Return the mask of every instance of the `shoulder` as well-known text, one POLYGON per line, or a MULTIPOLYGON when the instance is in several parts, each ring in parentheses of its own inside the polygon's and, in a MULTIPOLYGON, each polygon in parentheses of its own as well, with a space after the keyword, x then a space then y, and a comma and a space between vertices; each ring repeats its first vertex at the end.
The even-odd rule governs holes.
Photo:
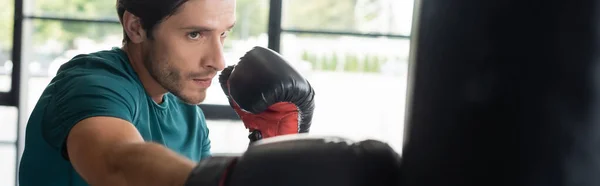
POLYGON ((130 64, 126 54, 121 50, 117 48, 113 48, 112 50, 107 50, 86 54, 81 54, 76 56, 61 66, 57 72, 55 79, 59 80, 85 76, 102 76, 111 79, 117 80, 122 82, 135 83, 137 82, 137 76, 130 64))
POLYGON ((129 111, 134 109, 139 101, 140 96, 144 94, 143 87, 139 81, 136 74, 130 66, 126 55, 121 51, 114 49, 113 50, 101 51, 93 53, 80 55, 76 56, 61 66, 56 75, 52 80, 46 89, 44 95, 50 97, 50 101, 47 106, 55 109, 59 107, 91 107, 91 105, 81 105, 83 102, 92 104, 101 109, 100 107, 108 107, 108 103, 112 107, 127 107, 129 111))
POLYGON ((137 75, 130 65, 126 54, 118 48, 114 48, 111 50, 107 50, 86 54, 77 55, 73 58, 61 66, 57 72, 56 76, 51 80, 49 87, 58 91, 63 90, 69 90, 88 91, 90 87, 101 88, 120 93, 126 92, 138 96, 136 92, 140 92, 143 88, 139 82, 137 75))

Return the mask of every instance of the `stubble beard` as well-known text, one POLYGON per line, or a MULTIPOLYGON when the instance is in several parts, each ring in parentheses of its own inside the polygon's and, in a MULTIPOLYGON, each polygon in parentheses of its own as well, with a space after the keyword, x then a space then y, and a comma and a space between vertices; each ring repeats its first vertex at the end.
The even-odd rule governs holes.
POLYGON ((154 55, 155 53, 153 47, 149 47, 149 50, 146 50, 144 54, 144 64, 150 75, 155 81, 165 89, 180 99, 184 102, 191 105, 196 105, 202 102, 205 96, 201 96, 198 98, 184 94, 183 91, 184 86, 182 84, 182 75, 181 71, 177 70, 170 62, 167 57, 161 58, 160 59, 154 55))

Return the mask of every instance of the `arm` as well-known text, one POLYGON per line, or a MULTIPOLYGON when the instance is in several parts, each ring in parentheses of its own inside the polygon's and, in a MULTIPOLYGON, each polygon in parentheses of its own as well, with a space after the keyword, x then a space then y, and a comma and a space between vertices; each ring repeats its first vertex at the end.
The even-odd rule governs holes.
POLYGON ((65 158, 70 161, 73 167, 80 176, 91 185, 99 186, 142 185, 146 186, 159 185, 182 185, 186 172, 190 171, 194 163, 160 145, 152 143, 146 143, 132 122, 137 111, 136 108, 139 101, 138 91, 134 85, 126 79, 109 74, 90 73, 85 71, 74 72, 64 72, 48 91, 53 92, 52 100, 48 104, 42 133, 47 143, 59 152, 64 153, 65 158))
POLYGON ((195 165, 195 163, 175 153, 163 146, 158 144, 144 142, 142 138, 134 126, 125 120, 109 117, 93 117, 84 120, 75 125, 71 131, 67 139, 67 149, 69 157, 76 171, 91 185, 103 186, 106 185, 114 186, 127 185, 135 186, 139 185, 148 186, 158 185, 163 186, 182 186, 195 165))

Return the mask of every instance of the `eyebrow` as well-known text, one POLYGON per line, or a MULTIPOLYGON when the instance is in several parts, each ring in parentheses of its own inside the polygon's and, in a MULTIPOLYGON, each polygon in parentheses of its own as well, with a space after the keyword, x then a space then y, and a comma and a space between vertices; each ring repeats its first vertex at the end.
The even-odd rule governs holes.
MULTIPOLYGON (((188 27, 183 27, 180 29, 187 30, 204 31, 212 31, 216 30, 213 28, 202 26, 186 26, 188 27)), ((227 26, 227 30, 230 30, 235 26, 236 22, 233 23, 233 24, 228 27, 227 26)))
POLYGON ((228 30, 231 30, 236 24, 236 22, 233 23, 233 24, 228 27, 228 30))

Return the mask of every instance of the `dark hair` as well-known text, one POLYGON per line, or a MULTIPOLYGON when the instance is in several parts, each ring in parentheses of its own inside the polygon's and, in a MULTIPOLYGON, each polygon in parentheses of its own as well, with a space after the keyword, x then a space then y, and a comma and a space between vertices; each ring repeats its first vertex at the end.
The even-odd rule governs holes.
MULTIPOLYGON (((152 32, 156 25, 160 24, 163 20, 172 15, 176 13, 179 7, 189 0, 117 0, 117 4, 116 6, 118 15, 121 22, 123 25, 123 17, 125 10, 136 16, 140 18, 142 28, 146 31, 148 38, 152 39, 152 32)), ((124 43, 130 41, 130 39, 123 28, 124 36, 123 41, 124 43)))

